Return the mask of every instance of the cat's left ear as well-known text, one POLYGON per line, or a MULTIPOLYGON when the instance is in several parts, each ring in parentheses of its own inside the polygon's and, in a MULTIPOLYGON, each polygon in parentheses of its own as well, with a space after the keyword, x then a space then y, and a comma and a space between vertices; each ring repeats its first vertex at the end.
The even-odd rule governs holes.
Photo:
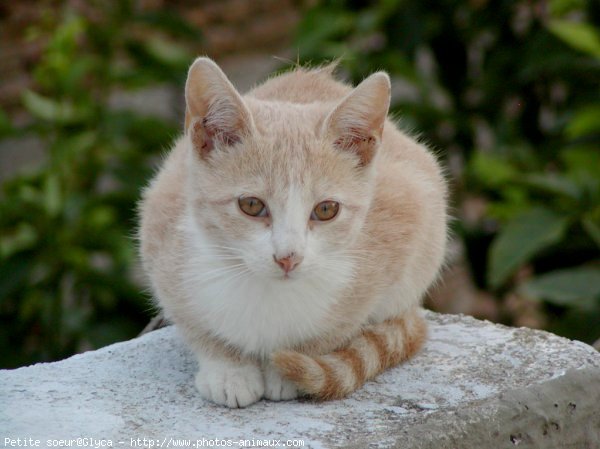
POLYGON ((381 140, 386 117, 389 109, 391 86, 389 76, 383 72, 377 72, 367 78, 361 83, 347 96, 343 99, 327 117, 324 124, 325 135, 332 140, 335 147, 345 151, 349 151, 358 155, 360 166, 367 166, 373 158, 381 140))
POLYGON ((216 63, 204 56, 196 59, 189 70, 185 88, 186 109, 185 122, 185 130, 190 136, 194 148, 203 159, 217 146, 222 145, 231 145, 241 140, 243 136, 251 133, 253 126, 252 116, 240 95, 216 63))

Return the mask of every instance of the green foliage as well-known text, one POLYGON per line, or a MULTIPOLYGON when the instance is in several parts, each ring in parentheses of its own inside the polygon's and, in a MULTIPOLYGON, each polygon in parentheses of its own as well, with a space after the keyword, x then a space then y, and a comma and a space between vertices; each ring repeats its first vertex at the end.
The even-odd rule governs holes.
POLYGON ((525 296, 535 299, 544 299, 554 304, 563 306, 575 303, 580 307, 584 307, 593 309, 595 305, 594 301, 600 296, 600 269, 596 268, 579 267, 571 269, 557 270, 540 276, 525 283, 522 287, 522 291, 525 296))
MULTIPOLYGON (((469 254, 485 253, 485 257, 472 257, 472 267, 481 286, 501 295, 512 292, 545 304, 553 331, 588 340, 597 339, 600 316, 598 261, 600 242, 600 108, 599 3, 591 0, 551 0, 542 6, 525 0, 495 1, 384 0, 377 2, 346 0, 322 0, 305 14, 297 39, 301 58, 315 62, 342 57, 342 65, 355 83, 376 69, 387 69, 394 78, 394 109, 404 127, 417 129, 449 160, 458 207, 465 192, 485 198, 488 210, 476 226, 459 223, 457 231, 464 238, 469 254), (532 271, 533 277, 515 275, 532 271)), ((141 12, 125 0, 114 2, 86 2, 88 15, 58 6, 44 13, 44 20, 27 30, 27 36, 44 44, 43 58, 34 67, 35 88, 22 93, 23 106, 32 118, 26 126, 14 126, 7 112, 0 109, 0 138, 34 136, 45 144, 46 162, 35 171, 15 175, 0 187, 0 346, 11 349, 0 353, 0 367, 10 367, 43 360, 51 360, 134 336, 145 322, 148 304, 135 277, 135 203, 158 155, 178 131, 176 124, 129 110, 109 107, 109 97, 159 83, 181 83, 191 58, 186 43, 198 41, 198 31, 174 13, 164 10, 141 12)))
POLYGON ((545 6, 527 1, 479 1, 389 0, 375 2, 328 0, 320 2, 304 16, 297 40, 302 59, 316 63, 342 56, 342 67, 355 83, 376 69, 386 69, 394 79, 393 108, 404 128, 419 130, 448 161, 454 176, 455 201, 459 209, 464 193, 485 198, 488 208, 477 225, 459 223, 456 230, 463 236, 475 276, 481 286, 501 296, 510 291, 546 303, 553 330, 588 340, 597 339, 599 330, 588 327, 585 335, 564 326, 584 304, 589 322, 600 322, 600 300, 597 271, 600 244, 600 41, 600 10, 598 2, 587 0, 551 0, 545 6), (534 271, 533 279, 514 274, 534 271), (474 257, 484 251, 486 257, 474 257))
POLYGON ((490 249, 489 282, 494 287, 498 287, 519 267, 542 249, 561 240, 568 224, 568 219, 543 208, 536 208, 522 213, 514 217, 506 226, 492 244, 490 249))
POLYGON ((548 26, 549 30, 558 37, 574 48, 587 53, 597 58, 600 58, 600 35, 595 28, 588 24, 573 22, 566 20, 552 20, 548 26))
MULTIPOLYGON (((135 205, 142 187, 151 175, 153 161, 177 132, 176 125, 155 117, 109 106, 109 98, 132 89, 159 83, 180 82, 191 58, 184 45, 169 34, 181 21, 169 14, 164 21, 159 12, 151 16, 138 14, 127 1, 94 3, 94 19, 89 19, 69 9, 48 13, 47 22, 29 30, 29 35, 40 40, 48 39, 42 58, 33 71, 37 88, 23 92, 23 105, 33 120, 22 129, 14 129, 5 113, 0 113, 0 135, 24 136, 31 135, 41 139, 46 149, 46 162, 36 171, 17 175, 2 185, 0 212, 0 346, 12 350, 0 353, 0 366, 9 367, 44 360, 54 360, 84 349, 96 347, 135 336, 147 320, 148 302, 132 270, 135 265, 135 205)), ((186 39, 195 38, 188 26, 186 39)))

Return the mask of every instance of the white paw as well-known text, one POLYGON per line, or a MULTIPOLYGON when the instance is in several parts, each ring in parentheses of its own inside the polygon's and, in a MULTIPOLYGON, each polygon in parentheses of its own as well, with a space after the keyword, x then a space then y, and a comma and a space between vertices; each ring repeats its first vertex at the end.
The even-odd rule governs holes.
POLYGON ((227 361, 201 359, 200 368, 196 376, 196 386, 202 397, 217 404, 235 408, 245 407, 260 400, 264 392, 264 382, 262 372, 258 366, 250 364, 239 364, 227 361))
POLYGON ((273 365, 267 364, 264 368, 265 393, 264 394, 265 398, 275 401, 290 400, 298 397, 299 393, 297 388, 294 383, 282 377, 273 365))

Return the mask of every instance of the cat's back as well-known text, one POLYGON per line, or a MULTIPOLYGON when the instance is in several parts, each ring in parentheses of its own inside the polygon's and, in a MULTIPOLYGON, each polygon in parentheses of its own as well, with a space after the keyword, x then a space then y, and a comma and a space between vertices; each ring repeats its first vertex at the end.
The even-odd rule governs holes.
MULTIPOLYGON (((296 67, 292 70, 272 77, 247 93, 244 97, 269 102, 286 102, 303 105, 311 105, 312 110, 327 115, 335 104, 352 92, 353 87, 335 78, 334 72, 337 64, 333 63, 319 68, 296 67)), ((389 165, 395 162, 405 161, 411 165, 416 165, 435 177, 439 177, 439 167, 435 159, 423 146, 418 144, 414 139, 402 132, 393 120, 387 119, 383 139, 383 144, 380 149, 379 165, 390 169, 389 165)))
POLYGON ((351 87, 335 79, 333 75, 335 64, 313 69, 298 67, 288 72, 272 77, 246 94, 246 96, 266 101, 274 101, 289 102, 299 104, 305 104, 317 102, 329 103, 338 101, 352 91, 351 87))
POLYGON ((140 219, 139 237, 142 259, 147 269, 151 270, 154 263, 165 248, 173 245, 173 239, 177 237, 175 231, 184 214, 185 204, 184 192, 185 170, 185 146, 184 139, 180 138, 174 144, 172 149, 164 159, 159 170, 153 179, 143 192, 142 199, 138 205, 138 211, 140 219))

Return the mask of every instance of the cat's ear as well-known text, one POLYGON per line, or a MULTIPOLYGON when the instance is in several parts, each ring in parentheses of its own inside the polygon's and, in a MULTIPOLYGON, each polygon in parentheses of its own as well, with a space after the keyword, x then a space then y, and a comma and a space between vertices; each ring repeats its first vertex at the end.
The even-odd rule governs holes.
POLYGON ((218 145, 231 145, 239 141, 245 135, 250 133, 253 128, 252 117, 242 98, 218 65, 208 58, 200 57, 195 60, 189 70, 185 88, 186 111, 185 120, 185 130, 189 135, 195 150, 204 158, 218 145))
POLYGON ((342 100, 328 116, 324 123, 324 131, 336 148, 354 153, 359 157, 360 165, 364 166, 368 165, 374 156, 381 139, 386 118, 389 110, 391 86, 389 76, 383 72, 377 72, 367 78, 361 83, 347 96, 342 100))

